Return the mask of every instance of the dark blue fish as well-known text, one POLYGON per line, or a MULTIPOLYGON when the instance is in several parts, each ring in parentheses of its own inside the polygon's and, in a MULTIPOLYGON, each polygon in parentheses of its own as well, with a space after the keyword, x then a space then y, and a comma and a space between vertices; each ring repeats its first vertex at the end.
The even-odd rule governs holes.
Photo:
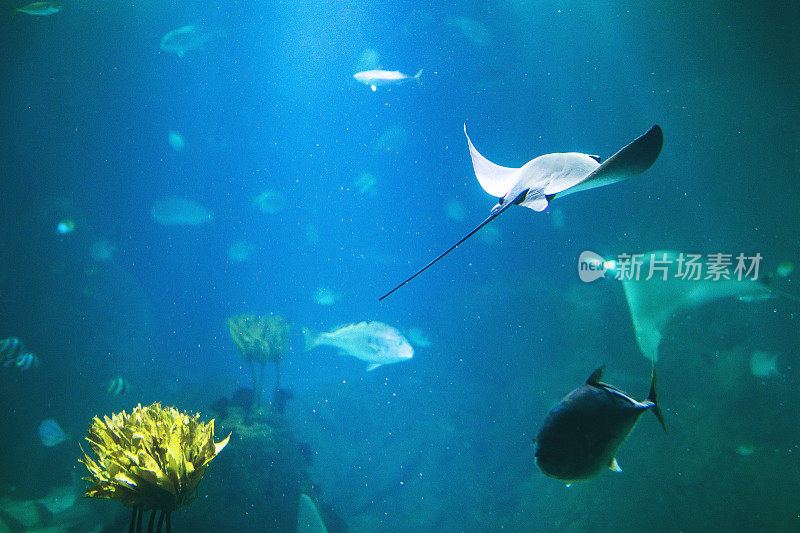
POLYGON ((607 468, 616 471, 621 471, 615 457, 617 450, 632 430, 641 415, 648 410, 652 410, 666 432, 663 417, 657 402, 655 370, 652 375, 650 392, 647 400, 640 402, 614 387, 600 381, 605 367, 601 367, 593 372, 585 384, 568 394, 547 416, 540 432, 535 441, 536 445, 535 457, 537 464, 545 475, 569 482, 591 479, 607 468))

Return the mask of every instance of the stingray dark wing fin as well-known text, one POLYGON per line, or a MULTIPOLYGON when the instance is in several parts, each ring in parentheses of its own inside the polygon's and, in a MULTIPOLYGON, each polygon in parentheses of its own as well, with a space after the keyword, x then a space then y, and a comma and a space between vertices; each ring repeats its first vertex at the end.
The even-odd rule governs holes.
POLYGON ((572 187, 557 194, 558 197, 611 184, 628 179, 643 172, 653 165, 658 158, 663 145, 663 133, 659 125, 654 125, 649 131, 624 147, 606 160, 579 183, 572 187))
POLYGON ((602 181, 610 177, 617 181, 641 174, 653 165, 660 154, 663 144, 663 133, 659 125, 654 125, 650 130, 626 146, 610 157, 598 167, 587 181, 591 181, 597 179, 602 181))

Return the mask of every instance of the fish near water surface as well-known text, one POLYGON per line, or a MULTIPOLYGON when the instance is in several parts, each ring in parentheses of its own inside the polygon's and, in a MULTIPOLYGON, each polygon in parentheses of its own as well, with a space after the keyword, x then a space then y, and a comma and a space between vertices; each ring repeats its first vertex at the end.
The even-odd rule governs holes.
POLYGON ((399 71, 391 71, 375 69, 356 73, 353 77, 359 82, 364 84, 370 87, 372 91, 376 91, 378 86, 398 85, 412 79, 421 85, 421 76, 424 69, 420 69, 414 76, 407 75, 399 71))
POLYGON ((369 363, 366 371, 372 371, 380 366, 410 360, 413 356, 413 348, 406 338, 396 329, 381 322, 361 322, 359 323, 346 325, 329 332, 314 334, 307 329, 303 329, 306 340, 306 350, 310 351, 318 346, 330 346, 338 349, 343 353, 369 363))
POLYGON ((666 432, 663 416, 657 402, 655 370, 652 375, 650 392, 647 399, 640 402, 612 386, 601 382, 604 366, 593 372, 585 384, 570 393, 548 413, 542 428, 535 440, 536 447, 535 456, 538 467, 548 476, 569 482, 587 480, 597 475, 606 468, 616 471, 621 471, 616 459, 617 450, 631 432, 640 417, 645 411, 652 410, 666 432))
POLYGON ((500 199, 487 218, 461 239, 410 277, 380 298, 382 300, 426 270, 513 205, 520 205, 536 211, 544 211, 554 198, 611 184, 628 179, 645 171, 656 162, 663 145, 663 132, 657 124, 647 132, 627 145, 603 162, 600 157, 576 152, 546 154, 535 158, 519 168, 503 167, 488 160, 475 149, 467 133, 465 124, 464 129, 476 177, 484 191, 500 199))

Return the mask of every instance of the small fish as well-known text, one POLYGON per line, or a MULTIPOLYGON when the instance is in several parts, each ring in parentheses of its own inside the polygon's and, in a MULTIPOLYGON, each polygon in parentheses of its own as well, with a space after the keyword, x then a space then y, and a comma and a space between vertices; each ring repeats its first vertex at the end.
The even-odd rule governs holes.
POLYGON ((377 183, 377 178, 371 173, 365 170, 362 170, 357 178, 354 180, 353 185, 359 194, 364 195, 375 196, 376 192, 375 188, 377 183))
POLYGON ((752 353, 749 362, 749 366, 752 376, 759 378, 768 378, 774 376, 780 375, 778 368, 778 355, 773 353, 757 350, 752 353))
POLYGON ((16 359, 14 363, 17 368, 21 371, 29 370, 29 369, 39 367, 39 360, 37 356, 31 353, 25 353, 25 354, 16 359))
POLYGON ((256 196, 253 200, 254 205, 263 213, 268 214, 276 214, 286 209, 288 204, 287 200, 283 194, 277 190, 267 189, 256 196))
POLYGON ((56 227, 56 233, 60 235, 66 235, 73 232, 75 229, 76 225, 74 221, 70 219, 65 219, 60 221, 59 221, 56 227))
POLYGON ((253 254, 258 248, 257 246, 247 241, 243 241, 236 241, 230 244, 227 251, 227 260, 233 263, 242 263, 250 260, 253 254))
POLYGON ((340 294, 336 293, 332 289, 325 287, 320 287, 315 290, 313 298, 315 302, 320 305, 327 306, 331 306, 335 304, 340 298, 340 294))
POLYGON ((535 441, 536 445, 535 457, 537 464, 544 474, 571 483, 575 481, 587 480, 597 475, 606 467, 614 471, 621 471, 615 457, 617 450, 630 433, 644 411, 652 410, 666 432, 663 417, 656 398, 656 376, 653 370, 650 392, 647 400, 640 402, 614 387, 600 381, 605 366, 593 372, 585 384, 570 393, 548 413, 543 426, 535 441))
POLYGON ((108 382, 105 389, 107 394, 114 397, 118 396, 127 392, 129 388, 128 382, 122 377, 115 377, 108 382))
POLYGON ((56 421, 52 419, 46 419, 39 424, 38 429, 39 438, 43 445, 47 447, 53 447, 65 441, 68 437, 66 434, 56 421))
POLYGON ((178 152, 182 151, 186 144, 185 139, 179 132, 170 129, 168 137, 168 144, 172 147, 174 151, 178 152))
POLYGON ((337 348, 345 354, 369 363, 366 371, 371 371, 382 365, 405 361, 413 358, 413 347, 399 331, 392 327, 380 322, 361 322, 343 326, 331 332, 314 334, 307 329, 303 330, 306 340, 306 350, 309 351, 320 345, 325 345, 337 348))
POLYGON ((62 10, 64 6, 58 2, 42 1, 33 2, 22 7, 16 7, 12 4, 11 7, 13 12, 12 16, 19 12, 36 16, 45 16, 54 14, 62 10))
POLYGON ((183 58, 187 52, 199 49, 205 45, 213 36, 212 31, 193 25, 187 25, 168 32, 162 38, 160 42, 160 48, 164 51, 176 54, 179 58, 183 58))
POLYGON ((92 259, 97 262, 109 262, 113 260, 113 256, 117 249, 117 247, 106 239, 101 238, 94 241, 91 246, 90 253, 92 259))
POLYGON ((743 443, 738 446, 736 452, 738 455, 746 457, 752 455, 755 450, 754 444, 747 442, 749 443, 743 443))
POLYGON ((198 226, 209 223, 213 220, 213 213, 203 206, 189 199, 178 197, 168 197, 157 200, 153 205, 151 209, 151 217, 159 224, 165 226, 198 226))
POLYGON ((0 363, 4 366, 10 366, 11 364, 15 364, 18 359, 24 352, 24 347, 22 341, 16 337, 10 337, 12 338, 7 338, 0 341, 0 363))
POLYGON ((794 272, 795 266, 793 262, 789 261, 783 261, 778 265, 776 269, 776 273, 779 277, 784 278, 788 277, 794 272))
POLYGON ((378 86, 394 85, 398 85, 409 80, 413 80, 421 85, 421 75, 424 69, 420 69, 414 76, 410 76, 398 71, 390 71, 376 69, 372 70, 362 71, 353 75, 354 79, 370 87, 372 91, 376 91, 378 86))

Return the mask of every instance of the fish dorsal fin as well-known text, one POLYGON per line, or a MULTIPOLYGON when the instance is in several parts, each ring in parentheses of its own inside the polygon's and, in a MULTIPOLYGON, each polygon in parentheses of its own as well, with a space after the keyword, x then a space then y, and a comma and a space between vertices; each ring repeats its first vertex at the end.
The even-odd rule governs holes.
POLYGON ((480 154, 475 148, 468 136, 465 123, 464 128, 465 135, 467 139, 474 170, 479 183, 485 192, 495 197, 501 198, 507 194, 518 180, 518 174, 519 168, 502 167, 493 163, 480 154))
POLYGON ((622 471, 621 467, 620 466, 615 456, 611 461, 608 467, 609 469, 610 470, 614 472, 621 473, 622 471))
POLYGON ((594 371, 587 380, 586 384, 593 386, 598 386, 602 385, 601 381, 604 370, 606 365, 603 365, 594 371))
POLYGON ((366 369, 366 371, 369 372, 374 370, 381 366, 381 364, 375 363, 371 363, 366 369))

